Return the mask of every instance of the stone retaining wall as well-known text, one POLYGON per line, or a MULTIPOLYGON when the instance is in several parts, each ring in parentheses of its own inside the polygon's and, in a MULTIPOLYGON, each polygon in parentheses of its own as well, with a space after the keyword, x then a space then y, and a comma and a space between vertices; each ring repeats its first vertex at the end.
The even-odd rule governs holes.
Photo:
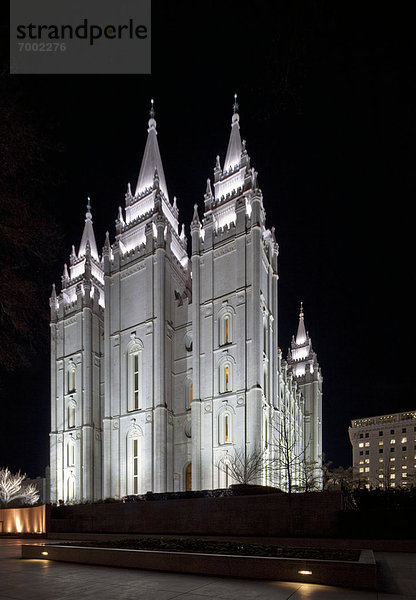
POLYGON ((376 566, 373 553, 370 549, 361 552, 359 561, 330 561, 320 560, 222 555, 195 553, 136 550, 122 550, 90 547, 45 545, 22 545, 22 558, 31 558, 90 564, 196 574, 275 580, 296 581, 368 589, 376 589, 376 566))
POLYGON ((339 511, 344 508, 342 495, 339 491, 301 494, 273 494, 246 496, 230 496, 215 498, 201 498, 177 499, 131 503, 102 503, 56 507, 52 507, 46 531, 59 533, 70 532, 92 532, 191 535, 290 536, 330 537, 338 534, 339 511))

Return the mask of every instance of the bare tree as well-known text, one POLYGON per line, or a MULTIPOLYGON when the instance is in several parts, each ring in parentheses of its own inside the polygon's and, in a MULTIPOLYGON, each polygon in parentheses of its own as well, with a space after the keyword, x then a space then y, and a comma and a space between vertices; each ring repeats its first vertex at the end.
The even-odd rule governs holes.
POLYGON ((258 448, 246 452, 244 448, 234 448, 233 452, 227 455, 226 460, 223 459, 217 463, 217 468, 226 474, 238 484, 249 484, 255 482, 264 472, 268 462, 265 451, 258 448))
POLYGON ((351 466, 346 469, 341 466, 332 469, 328 468, 325 477, 325 484, 324 489, 329 490, 335 490, 340 489, 344 491, 350 491, 353 486, 353 470, 351 466))
POLYGON ((320 473, 321 468, 319 463, 311 459, 307 458, 305 449, 301 458, 300 463, 300 470, 299 475, 300 481, 297 487, 298 491, 308 492, 321 490, 321 485, 322 485, 320 473))
POLYGON ((272 430, 271 453, 273 458, 271 460, 273 474, 275 479, 280 479, 289 494, 298 489, 300 481, 300 475, 302 462, 305 458, 305 452, 307 447, 299 446, 294 425, 286 408, 281 411, 281 417, 278 423, 272 424, 272 430))
POLYGON ((26 478, 26 475, 19 472, 13 475, 7 467, 0 470, 0 503, 6 506, 16 500, 20 500, 24 504, 34 505, 39 499, 39 492, 34 484, 23 483, 26 478))

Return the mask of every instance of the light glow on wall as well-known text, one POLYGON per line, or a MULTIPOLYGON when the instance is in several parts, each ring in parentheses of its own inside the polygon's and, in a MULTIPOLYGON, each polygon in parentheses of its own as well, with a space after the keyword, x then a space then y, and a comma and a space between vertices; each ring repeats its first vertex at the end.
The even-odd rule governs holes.
POLYGON ((45 505, 40 506, 20 508, 0 508, 0 519, 3 523, 3 531, 7 533, 45 533, 45 505))

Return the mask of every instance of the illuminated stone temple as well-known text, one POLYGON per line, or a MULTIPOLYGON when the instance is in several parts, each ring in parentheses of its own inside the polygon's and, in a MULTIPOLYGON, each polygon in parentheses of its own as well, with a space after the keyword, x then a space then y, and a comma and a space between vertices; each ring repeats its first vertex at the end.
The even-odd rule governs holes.
POLYGON ((287 487, 285 469, 266 467, 279 462, 283 442, 293 455, 293 484, 302 483, 302 459, 319 467, 322 459, 322 375, 306 329, 301 309, 298 331, 285 362, 278 347, 278 247, 273 228, 267 228, 263 196, 244 141, 240 136, 240 122, 235 103, 228 146, 224 162, 217 157, 212 180, 207 181, 202 210, 195 205, 190 228, 190 257, 185 226, 180 224, 177 200, 169 196, 159 149, 153 104, 148 125, 147 140, 136 186, 128 185, 123 208, 119 207, 113 243, 108 233, 100 256, 97 248, 89 202, 79 249, 72 248, 68 268, 65 264, 59 295, 53 286, 51 300, 51 422, 50 445, 51 501, 75 502, 155 492, 224 488, 234 483, 228 468, 237 450, 249 457, 260 451, 264 453, 264 465, 254 483, 287 487))

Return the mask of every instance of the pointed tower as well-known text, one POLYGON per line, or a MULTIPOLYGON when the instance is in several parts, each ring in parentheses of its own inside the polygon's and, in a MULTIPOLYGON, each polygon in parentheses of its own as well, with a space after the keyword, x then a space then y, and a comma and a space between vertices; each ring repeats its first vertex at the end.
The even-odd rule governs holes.
POLYGON ((50 447, 51 502, 70 502, 91 501, 101 497, 101 393, 102 366, 101 362, 104 307, 104 281, 102 265, 98 253, 93 229, 90 199, 88 199, 86 218, 78 254, 73 247, 70 257, 70 268, 64 267, 61 293, 57 295, 54 285, 50 301, 51 311, 51 424, 50 447))
POLYGON ((170 203, 157 136, 154 106, 152 101, 147 130, 148 134, 134 196, 129 183, 125 199, 125 219, 120 209, 116 225, 117 235, 116 240, 119 244, 121 253, 125 254, 137 248, 146 243, 146 235, 145 231, 147 223, 153 220, 156 212, 160 213, 168 224, 171 234, 171 249, 174 255, 185 269, 188 265, 188 260, 185 241, 179 237, 178 210, 176 204, 176 196, 173 204, 170 203))
POLYGON ((106 307, 104 333, 105 383, 103 460, 104 464, 103 497, 120 497, 130 494, 171 491, 173 484, 173 425, 174 415, 172 382, 175 339, 175 313, 178 302, 191 295, 191 282, 186 237, 183 230, 179 235, 178 209, 176 199, 170 203, 158 141, 154 108, 152 103, 147 132, 147 139, 134 196, 128 184, 124 212, 120 207, 117 215, 115 242, 111 245, 108 236, 103 250, 106 307))
MULTIPOLYGON (((192 436, 192 481, 194 489, 229 486, 226 468, 218 468, 219 463, 225 466, 235 447, 249 454, 271 440, 269 431, 274 403, 277 396, 277 264, 278 246, 271 231, 266 228, 262 194, 258 186, 255 171, 251 168, 245 142, 241 140, 238 107, 235 96, 228 145, 223 169, 219 156, 216 160, 212 187, 208 179, 204 197, 204 212, 201 226, 196 210, 191 226, 192 240, 192 285, 193 375, 192 431, 201 431, 201 437, 192 436)), ((267 473, 258 476, 258 483, 269 483, 267 473)))
MULTIPOLYGON (((316 462, 318 468, 322 463, 322 385, 323 379, 317 356, 312 347, 312 341, 305 327, 303 306, 301 302, 297 334, 292 339, 287 358, 288 372, 292 374, 295 380, 304 400, 304 435, 307 461, 316 462)), ((321 469, 317 468, 316 473, 320 481, 322 476, 321 469)))

